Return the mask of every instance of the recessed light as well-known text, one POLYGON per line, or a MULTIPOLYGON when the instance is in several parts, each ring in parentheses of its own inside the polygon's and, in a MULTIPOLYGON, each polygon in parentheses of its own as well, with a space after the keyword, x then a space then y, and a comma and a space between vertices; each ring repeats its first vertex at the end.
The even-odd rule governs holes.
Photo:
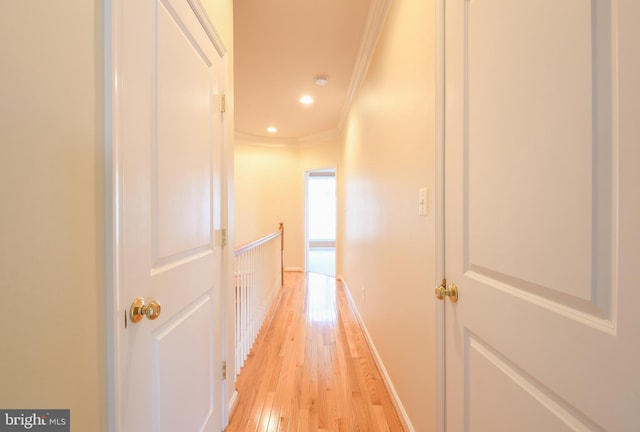
POLYGON ((271 126, 267 128, 267 132, 272 133, 274 133, 278 131, 279 130, 275 127, 271 126))
POLYGON ((315 101, 314 100, 311 96, 305 95, 300 100, 301 103, 307 105, 311 104, 315 101))

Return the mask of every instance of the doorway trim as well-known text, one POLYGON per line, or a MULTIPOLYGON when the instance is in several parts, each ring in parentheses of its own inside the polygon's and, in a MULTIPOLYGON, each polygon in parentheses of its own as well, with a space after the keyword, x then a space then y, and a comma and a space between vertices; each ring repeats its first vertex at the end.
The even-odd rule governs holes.
MULTIPOLYGON (((305 271, 309 271, 309 252, 311 240, 309 237, 309 216, 308 212, 309 202, 309 181, 311 177, 333 177, 336 181, 336 194, 335 198, 336 210, 336 228, 333 241, 327 242, 328 247, 333 247, 334 249, 334 273, 333 277, 337 276, 336 248, 338 227, 337 226, 338 221, 337 214, 337 170, 334 166, 329 168, 313 169, 305 171, 304 196, 304 267, 305 271), (332 246, 328 243, 334 244, 332 246)), ((321 247, 325 245, 320 244, 317 246, 321 247)))
MULTIPOLYGON (((444 173, 445 161, 445 81, 445 21, 444 17, 445 5, 444 0, 435 0, 435 7, 435 269, 434 273, 436 278, 433 282, 434 289, 445 277, 445 212, 445 177, 444 173)), ((446 406, 446 385, 445 378, 446 374, 445 337, 445 303, 440 301, 435 301, 435 332, 436 378, 436 411, 435 428, 436 432, 445 432, 446 406)))

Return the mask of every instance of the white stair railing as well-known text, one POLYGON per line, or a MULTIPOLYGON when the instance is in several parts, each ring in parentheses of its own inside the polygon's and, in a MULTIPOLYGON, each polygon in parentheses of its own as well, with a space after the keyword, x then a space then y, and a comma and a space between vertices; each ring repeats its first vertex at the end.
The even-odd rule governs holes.
POLYGON ((278 231, 236 249, 235 254, 235 291, 236 303, 235 351, 236 378, 247 358, 272 304, 283 282, 284 269, 283 262, 284 227, 281 222, 278 231))

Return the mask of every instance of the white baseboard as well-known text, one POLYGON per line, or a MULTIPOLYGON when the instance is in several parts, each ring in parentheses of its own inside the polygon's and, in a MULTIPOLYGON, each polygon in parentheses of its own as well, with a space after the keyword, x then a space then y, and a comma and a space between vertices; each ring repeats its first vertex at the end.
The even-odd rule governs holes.
POLYGON ((228 406, 228 418, 230 419, 233 412, 238 402, 238 394, 237 390, 235 390, 232 395, 229 401, 228 406))
POLYGON ((295 272, 302 272, 305 270, 301 267, 284 267, 284 271, 295 272))
POLYGON ((416 432, 408 416, 394 387, 390 377, 375 346, 366 326, 354 301, 346 282, 342 276, 338 276, 337 279, 341 281, 345 289, 346 296, 363 331, 367 343, 372 352, 375 361, 381 373, 383 379, 390 393, 393 403, 394 403, 406 430, 410 432, 416 432))

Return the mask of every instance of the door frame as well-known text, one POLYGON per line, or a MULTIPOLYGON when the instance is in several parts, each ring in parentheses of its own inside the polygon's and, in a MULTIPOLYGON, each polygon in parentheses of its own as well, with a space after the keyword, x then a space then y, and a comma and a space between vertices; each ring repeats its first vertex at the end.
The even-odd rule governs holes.
MULTIPOLYGON (((433 283, 433 289, 440 284, 445 275, 445 171, 445 84, 445 22, 444 16, 445 8, 445 0, 435 0, 435 124, 435 254, 435 279, 433 283)), ((445 420, 446 416, 446 385, 445 378, 446 374, 445 337, 445 305, 443 301, 435 301, 435 335, 436 375, 435 379, 436 387, 436 411, 435 428, 436 432, 444 432, 446 428, 445 420)))
MULTIPOLYGON (((305 271, 309 271, 309 243, 310 241, 309 236, 308 215, 309 193, 309 178, 315 176, 310 173, 317 172, 329 172, 333 173, 332 177, 334 177, 336 184, 336 195, 335 199, 336 209, 338 204, 337 191, 337 168, 335 167, 311 169, 305 171, 304 188, 304 267, 305 271)), ((338 216, 336 213, 336 230, 334 234, 334 254, 337 254, 338 220, 338 216)), ((337 255, 335 255, 334 263, 335 271, 334 277, 337 276, 337 255)))
POLYGON ((116 338, 118 321, 116 317, 119 285, 121 287, 121 257, 117 249, 118 242, 121 237, 119 221, 121 220, 121 198, 122 194, 120 178, 121 174, 119 130, 119 116, 116 110, 117 92, 116 81, 119 71, 118 52, 117 48, 120 34, 119 22, 115 17, 120 16, 120 0, 106 0, 104 7, 104 89, 104 128, 105 141, 104 145, 105 207, 105 284, 106 345, 107 415, 107 430, 111 432, 122 431, 119 406, 121 399, 119 382, 120 376, 117 361, 120 355, 116 338))
MULTIPOLYGON (((119 293, 122 285, 122 272, 123 258, 119 247, 122 237, 121 227, 122 215, 122 144, 120 140, 120 120, 118 82, 120 78, 119 49, 120 44, 122 3, 127 0, 106 0, 104 6, 103 37, 104 60, 103 64, 104 96, 104 209, 105 227, 104 239, 105 259, 105 302, 106 322, 104 334, 106 349, 106 357, 104 364, 106 371, 106 416, 107 430, 111 432, 122 432, 122 424, 120 408, 122 401, 120 353, 118 337, 119 333, 118 327, 124 318, 118 308, 119 293)), ((234 337, 228 333, 233 331, 234 309, 231 293, 233 288, 233 250, 228 245, 233 243, 233 230, 231 229, 221 253, 221 287, 219 324, 221 328, 220 359, 227 362, 227 370, 234 370, 234 356, 228 354, 233 352, 234 337)), ((221 227, 230 227, 233 209, 229 202, 231 194, 233 166, 233 149, 230 130, 231 118, 222 111, 222 137, 220 185, 221 227)), ((186 0, 189 4, 220 54, 222 61, 220 86, 223 94, 228 95, 228 52, 200 0, 186 0)), ((222 427, 227 426, 230 414, 229 385, 231 379, 221 381, 220 407, 222 427)), ((231 103, 227 103, 227 111, 234 112, 230 108, 231 103)))

